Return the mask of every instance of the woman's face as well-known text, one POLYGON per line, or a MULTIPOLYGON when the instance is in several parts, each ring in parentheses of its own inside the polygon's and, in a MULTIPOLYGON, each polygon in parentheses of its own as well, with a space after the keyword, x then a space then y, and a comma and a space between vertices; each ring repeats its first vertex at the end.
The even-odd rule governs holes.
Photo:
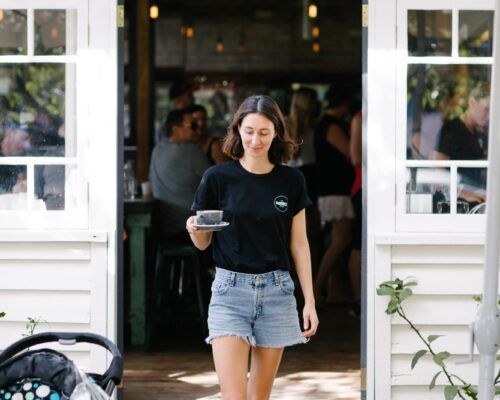
POLYGON ((244 155, 246 156, 258 158, 268 156, 268 152, 271 146, 272 142, 276 135, 274 125, 268 118, 260 114, 252 113, 244 117, 239 128, 239 132, 244 150, 244 155))
POLYGON ((485 98, 477 100, 473 98, 469 98, 469 105, 468 112, 477 127, 484 128, 488 124, 489 120, 489 116, 490 98, 485 98))

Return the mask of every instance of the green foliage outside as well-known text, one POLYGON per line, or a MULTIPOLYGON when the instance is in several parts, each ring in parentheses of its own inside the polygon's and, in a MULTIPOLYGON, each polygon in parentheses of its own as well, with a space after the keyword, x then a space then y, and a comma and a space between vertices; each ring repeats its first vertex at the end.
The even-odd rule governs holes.
POLYGON ((472 89, 481 82, 490 81, 491 69, 490 65, 469 65, 465 64, 453 65, 419 64, 408 66, 407 93, 407 102, 413 101, 413 109, 419 109, 425 111, 438 111, 442 113, 445 119, 451 119, 462 116, 467 108, 469 94, 472 89))
POLYGON ((57 127, 64 121, 65 107, 65 64, 13 64, 0 66, 0 85, 7 86, 0 89, 0 121, 21 123, 20 118, 21 113, 31 114, 35 118, 42 116, 46 119, 46 123, 53 127, 57 127))
MULTIPOLYGON (((423 348, 415 353, 411 362, 411 370, 415 367, 420 359, 424 356, 428 355, 432 356, 433 361, 439 368, 429 384, 429 390, 434 389, 439 376, 444 376, 448 383, 444 390, 444 396, 445 400, 452 400, 458 398, 463 400, 470 399, 477 400, 477 390, 469 383, 450 371, 445 361, 452 355, 448 351, 436 352, 431 344, 443 335, 430 335, 425 338, 420 331, 406 315, 402 304, 406 300, 414 293, 410 288, 417 285, 416 280, 412 279, 401 280, 397 277, 395 280, 383 282, 378 286, 377 293, 380 296, 389 296, 386 312, 389 315, 397 314, 406 322, 419 338, 423 344, 423 348)), ((500 371, 498 371, 495 380, 496 394, 500 394, 500 371)), ((474 299, 480 301, 480 296, 475 296, 474 299)), ((500 355, 497 359, 500 359, 500 355)))

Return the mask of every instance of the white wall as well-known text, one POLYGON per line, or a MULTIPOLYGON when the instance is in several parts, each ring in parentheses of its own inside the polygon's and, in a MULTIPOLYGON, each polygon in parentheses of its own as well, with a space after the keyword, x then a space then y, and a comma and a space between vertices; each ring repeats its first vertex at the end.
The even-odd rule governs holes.
MULTIPOLYGON (((400 318, 385 315, 388 298, 377 296, 376 289, 383 281, 398 277, 415 276, 419 282, 414 295, 404 303, 406 314, 424 334, 446 334, 435 342, 436 350, 448 350, 454 355, 448 364, 453 372, 474 384, 477 380, 478 363, 454 366, 453 361, 465 357, 469 347, 468 324, 475 319, 476 304, 472 296, 481 293, 484 235, 480 233, 462 233, 458 230, 442 233, 431 233, 435 227, 421 223, 420 233, 407 233, 397 224, 396 205, 396 173, 400 167, 396 153, 398 135, 397 120, 397 111, 404 109, 404 105, 398 106, 397 79, 406 79, 406 71, 398 67, 397 26, 398 0, 370 0, 369 5, 368 50, 367 129, 366 133, 367 147, 367 264, 367 352, 367 398, 380 400, 401 399, 422 400, 443 399, 443 377, 438 378, 438 386, 430 393, 427 387, 439 367, 426 355, 412 371, 411 362, 414 353, 423 348, 416 336, 400 318)), ((487 0, 461 0, 461 4, 487 6, 491 3, 487 0)), ((422 0, 423 5, 432 6, 433 1, 422 0)))
MULTIPOLYGON (((116 265, 117 145, 117 45, 116 0, 90 0, 76 4, 85 8, 85 19, 89 22, 77 34, 85 39, 85 43, 80 43, 77 68, 80 72, 77 84, 78 97, 77 112, 78 145, 82 152, 79 167, 83 171, 87 192, 88 212, 85 216, 86 223, 73 229, 54 226, 47 228, 0 229, 0 310, 7 313, 6 318, 0 320, 0 349, 21 338, 27 317, 41 318, 42 322, 36 332, 47 331, 88 331, 106 336, 116 341, 116 265)), ((110 359, 105 351, 92 346, 82 346, 63 350, 81 366, 88 368, 93 372, 103 372, 110 359)), ((0 8, 7 5, 13 8, 30 7, 71 8, 73 3, 63 0, 0 0, 0 8)))

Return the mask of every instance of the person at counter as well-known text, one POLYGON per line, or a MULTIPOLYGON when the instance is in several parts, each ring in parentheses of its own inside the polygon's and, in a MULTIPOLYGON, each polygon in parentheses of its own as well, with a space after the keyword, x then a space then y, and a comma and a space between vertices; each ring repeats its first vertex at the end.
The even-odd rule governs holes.
MULTIPOLYGON (((468 100, 468 107, 462 116, 446 121, 443 125, 437 138, 434 154, 434 160, 487 160, 487 139, 490 105, 490 82, 481 82, 471 90, 468 100)), ((486 170, 477 168, 461 168, 459 172, 461 176, 461 185, 459 185, 459 199, 468 202, 470 208, 485 201, 485 192, 486 170)))
POLYGON ((210 166, 207 158, 200 147, 196 142, 196 125, 189 110, 172 110, 167 116, 164 131, 165 137, 162 137, 153 150, 152 155, 149 175, 153 190, 153 196, 157 201, 155 205, 155 220, 160 238, 168 240, 191 241, 185 230, 185 221, 191 214, 190 208, 196 191, 203 174, 210 166))

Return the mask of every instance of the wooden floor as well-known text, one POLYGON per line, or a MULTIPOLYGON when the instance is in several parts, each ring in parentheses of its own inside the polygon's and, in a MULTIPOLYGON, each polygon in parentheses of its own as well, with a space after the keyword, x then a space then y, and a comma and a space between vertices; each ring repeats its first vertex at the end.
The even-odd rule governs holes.
MULTIPOLYGON (((348 315, 347 308, 339 306, 328 306, 320 312, 320 329, 317 336, 308 344, 291 347, 286 350, 274 387, 271 400, 314 400, 341 399, 360 400, 359 388, 360 384, 359 354, 359 320, 348 315)), ((135 350, 131 350, 125 354, 124 400, 169 400, 220 399, 209 346, 204 344, 195 328, 190 335, 184 334, 182 339, 178 338, 167 344, 157 344, 158 351, 148 354, 135 350)))

